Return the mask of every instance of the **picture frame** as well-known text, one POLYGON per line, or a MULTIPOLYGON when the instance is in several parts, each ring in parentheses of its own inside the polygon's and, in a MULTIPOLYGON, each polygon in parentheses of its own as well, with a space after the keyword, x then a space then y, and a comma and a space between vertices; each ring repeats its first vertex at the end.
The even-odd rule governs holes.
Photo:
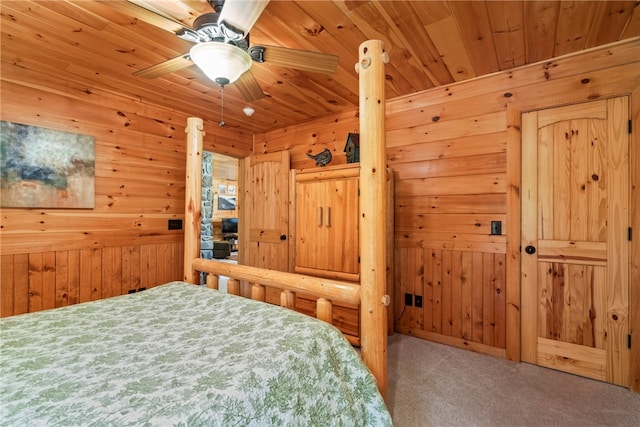
POLYGON ((95 140, 93 136, 73 133, 0 120, 0 206, 7 208, 64 208, 91 209, 95 207, 95 140))
POLYGON ((218 196, 218 210, 236 210, 236 197, 232 196, 218 196))

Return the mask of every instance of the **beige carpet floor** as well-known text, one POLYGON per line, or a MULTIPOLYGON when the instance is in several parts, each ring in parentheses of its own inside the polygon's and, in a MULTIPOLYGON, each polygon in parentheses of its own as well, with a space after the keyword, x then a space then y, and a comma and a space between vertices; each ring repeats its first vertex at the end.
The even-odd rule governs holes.
POLYGON ((396 427, 433 426, 617 426, 640 427, 640 395, 631 392, 625 388, 525 363, 516 363, 451 347, 396 333, 389 337, 389 382, 387 402, 396 427))

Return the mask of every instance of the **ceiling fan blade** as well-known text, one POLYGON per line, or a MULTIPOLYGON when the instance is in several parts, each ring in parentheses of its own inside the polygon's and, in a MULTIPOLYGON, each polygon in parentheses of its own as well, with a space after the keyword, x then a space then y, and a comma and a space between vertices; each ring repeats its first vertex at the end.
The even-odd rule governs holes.
POLYGON ((241 75, 241 77, 235 82, 233 84, 240 92, 246 101, 253 101, 258 100, 266 96, 259 85, 257 81, 253 75, 250 70, 241 75))
POLYGON ((191 29, 183 24, 167 16, 161 11, 153 7, 146 2, 141 0, 126 0, 128 1, 118 3, 118 8, 136 18, 157 27, 176 34, 187 31, 191 31, 191 29))
POLYGON ((237 30, 241 30, 246 35, 247 35, 267 5, 270 0, 225 0, 218 22, 221 23, 223 22, 237 30))
POLYGON ((305 71, 327 74, 332 74, 338 66, 339 57, 335 55, 306 51, 282 47, 270 46, 262 46, 264 49, 263 58, 265 62, 305 71))
POLYGON ((183 55, 179 56, 143 69, 135 72, 133 75, 139 77, 150 78, 148 79, 156 78, 162 75, 181 70, 195 64, 189 59, 188 53, 183 55))

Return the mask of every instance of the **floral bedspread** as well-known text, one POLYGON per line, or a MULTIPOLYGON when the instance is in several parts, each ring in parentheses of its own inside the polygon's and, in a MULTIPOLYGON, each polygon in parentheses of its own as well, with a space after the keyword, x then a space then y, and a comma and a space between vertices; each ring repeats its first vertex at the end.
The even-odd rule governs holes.
POLYGON ((391 425, 391 419, 371 374, 339 331, 332 326, 293 311, 181 282, 173 282, 139 293, 2 319, 0 323, 0 425, 13 426, 165 426, 169 425, 198 426, 380 426, 391 425))

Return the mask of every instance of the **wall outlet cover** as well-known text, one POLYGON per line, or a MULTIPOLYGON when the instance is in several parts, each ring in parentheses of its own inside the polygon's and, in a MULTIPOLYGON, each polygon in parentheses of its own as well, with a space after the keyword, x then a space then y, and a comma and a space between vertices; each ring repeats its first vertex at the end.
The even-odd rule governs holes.
POLYGON ((491 235, 500 235, 502 234, 501 229, 501 221, 491 221, 491 235))
POLYGON ((419 295, 416 295, 415 298, 415 307, 418 308, 422 308, 423 304, 423 297, 419 295))
POLYGON ((168 222, 168 230, 182 230, 182 220, 180 219, 169 219, 168 222))
POLYGON ((405 293, 405 305, 408 306, 413 306, 413 295, 409 293, 405 293))

